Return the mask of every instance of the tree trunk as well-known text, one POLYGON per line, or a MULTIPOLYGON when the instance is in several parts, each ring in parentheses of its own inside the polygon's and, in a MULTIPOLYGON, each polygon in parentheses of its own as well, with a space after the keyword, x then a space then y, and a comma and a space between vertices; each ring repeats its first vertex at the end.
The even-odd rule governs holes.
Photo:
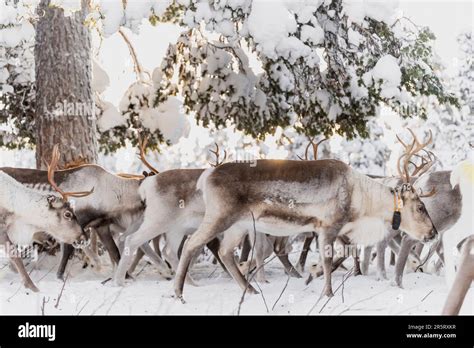
POLYGON ((92 87, 91 38, 89 30, 83 23, 86 15, 86 8, 73 14, 69 17, 65 17, 62 9, 49 7, 49 0, 41 0, 38 10, 40 17, 36 27, 35 62, 36 84, 36 160, 37 168, 45 168, 45 161, 49 161, 54 144, 60 144, 61 160, 58 166, 63 167, 67 164, 94 163, 97 159, 97 140, 96 125, 92 87))

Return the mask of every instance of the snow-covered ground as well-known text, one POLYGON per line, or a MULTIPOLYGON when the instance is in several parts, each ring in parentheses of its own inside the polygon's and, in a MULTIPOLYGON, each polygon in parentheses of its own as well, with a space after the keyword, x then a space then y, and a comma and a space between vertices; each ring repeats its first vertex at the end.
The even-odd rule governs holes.
MULTIPOLYGON (((47 314, 91 315, 166 314, 174 315, 183 314, 214 314, 237 315, 242 292, 234 281, 217 266, 206 260, 195 264, 192 270, 193 277, 200 286, 196 287, 186 285, 184 291, 186 305, 173 298, 173 282, 160 279, 153 265, 149 264, 143 259, 135 270, 135 280, 120 288, 112 286, 111 281, 101 284, 113 273, 107 256, 100 257, 104 264, 100 272, 94 272, 91 268, 82 269, 80 260, 75 259, 70 263, 72 267, 65 284, 54 276, 60 259, 58 255, 43 257, 37 268, 30 275, 42 292, 36 294, 24 289, 17 274, 12 271, 6 263, 0 267, 0 314, 47 314)), ((372 265, 368 276, 349 277, 341 287, 342 278, 348 273, 343 270, 336 271, 333 276, 333 288, 336 295, 329 300, 325 298, 318 300, 323 284, 323 279, 317 279, 308 286, 304 285, 304 279, 287 278, 278 260, 274 259, 266 267, 268 283, 258 285, 261 290, 259 295, 246 295, 239 314, 291 314, 304 315, 308 314, 351 315, 370 314, 379 315, 440 314, 448 291, 444 277, 423 273, 406 273, 404 279, 404 289, 393 286, 389 280, 383 281, 376 280, 375 269, 372 265)), ((466 298, 461 314, 474 314, 474 288, 471 288, 466 298)), ((308 259, 308 264, 317 259, 314 254, 308 259)), ((393 275, 393 267, 389 266, 388 271, 389 277, 393 275)), ((290 255, 294 262, 298 254, 290 255)), ((347 266, 351 267, 349 260, 347 266)))

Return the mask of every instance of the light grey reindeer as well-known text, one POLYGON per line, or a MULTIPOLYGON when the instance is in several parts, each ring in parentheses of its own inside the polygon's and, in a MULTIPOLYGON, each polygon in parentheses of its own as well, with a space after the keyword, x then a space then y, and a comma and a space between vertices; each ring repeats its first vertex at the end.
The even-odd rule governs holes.
POLYGON ((469 236, 464 242, 462 246, 460 263, 457 270, 455 279, 449 293, 442 312, 443 315, 458 315, 461 308, 469 288, 474 280, 474 236, 469 236))
MULTIPOLYGON (((159 173, 145 179, 141 185, 139 191, 142 198, 146 205, 143 221, 138 230, 126 237, 124 247, 128 252, 122 258, 114 276, 114 283, 119 286, 124 285, 126 271, 136 265, 136 261, 132 264, 133 256, 139 246, 161 235, 165 235, 166 240, 165 255, 172 268, 176 270, 179 262, 179 252, 183 239, 197 230, 204 216, 205 210, 203 197, 201 192, 197 191, 197 182, 205 169, 175 169, 159 173)), ((220 240, 216 238, 205 243, 225 270, 227 270, 220 256, 223 252, 220 248, 220 240)), ((222 161, 218 155, 219 147, 213 152, 216 156, 214 167, 222 166, 222 161)), ((187 274, 186 281, 191 284, 195 284, 191 277, 187 274)), ((260 257, 256 257, 259 264, 263 263, 260 257)), ((260 256, 260 246, 255 246, 258 252, 260 256)), ((295 277, 294 271, 288 270, 295 277)), ((253 232, 248 235, 253 238, 253 232)), ((228 255, 228 250, 223 254, 228 255)), ((152 171, 157 173, 156 168, 152 171)))
POLYGON ((57 147, 54 148, 52 161, 48 171, 48 179, 51 185, 61 197, 54 195, 41 193, 26 187, 5 173, 0 171, 0 244, 7 245, 7 250, 11 261, 21 276, 25 287, 35 292, 39 291, 27 273, 20 256, 13 249, 13 245, 30 245, 34 240, 36 233, 45 232, 59 241, 72 244, 76 247, 81 247, 86 237, 68 201, 68 197, 85 197, 92 192, 66 192, 58 188, 54 181, 54 170, 59 154, 57 147))
MULTIPOLYGON (((430 197, 422 198, 428 212, 432 218, 433 223, 440 234, 450 229, 458 220, 461 214, 462 206, 462 198, 458 187, 452 188, 450 184, 450 179, 451 171, 440 171, 426 174, 418 179, 414 184, 418 187, 428 189, 434 187, 436 188, 436 194, 430 197)), ((395 283, 402 288, 403 272, 410 252, 413 248, 419 242, 411 238, 407 235, 403 235, 401 242, 400 250, 395 267, 395 283)), ((438 252, 441 245, 441 238, 437 245, 431 246, 438 252)))
POLYGON ((364 244, 376 243, 383 238, 386 224, 391 223, 393 214, 393 203, 395 193, 404 203, 400 213, 404 216, 401 227, 419 240, 432 240, 436 235, 436 231, 414 188, 407 183, 395 189, 378 183, 366 176, 357 172, 342 162, 335 160, 301 161, 279 160, 257 160, 255 167, 244 163, 226 163, 216 168, 206 170, 200 178, 196 187, 203 192, 206 210, 204 218, 198 229, 184 245, 175 280, 175 294, 182 300, 182 293, 189 262, 197 250, 221 233, 225 232, 221 247, 224 252, 221 256, 226 267, 241 287, 256 294, 255 289, 248 283, 239 270, 232 255, 233 249, 246 231, 253 230, 254 222, 257 231, 277 236, 287 236, 309 231, 316 231, 324 261, 323 265, 325 278, 324 295, 332 296, 331 276, 332 248, 333 242, 338 235, 347 235, 350 240, 364 244))
MULTIPOLYGON (((112 226, 114 230, 126 233, 133 233, 134 223, 142 218, 144 207, 138 192, 143 176, 115 175, 97 165, 87 164, 70 169, 55 171, 55 177, 59 189, 80 191, 85 190, 87 185, 94 186, 94 192, 89 196, 77 201, 75 205, 75 213, 79 222, 84 229, 95 228, 101 241, 106 248, 113 262, 118 264, 121 256, 108 226, 112 226)), ((49 192, 54 189, 48 180, 48 171, 22 168, 0 168, 0 170, 27 186, 34 189, 49 192)), ((163 260, 146 245, 144 247, 148 256, 157 266, 159 273, 164 277, 170 279, 172 272, 163 260)), ((68 261, 74 249, 66 243, 63 249, 64 253, 57 274, 58 278, 62 278, 68 261)))
MULTIPOLYGON (((421 144, 413 131, 409 129, 414 141, 407 145, 397 136, 398 140, 404 146, 404 152, 397 161, 397 169, 399 173, 399 177, 380 177, 370 176, 376 181, 384 185, 392 187, 397 186, 405 182, 412 184, 422 192, 430 192, 427 194, 420 194, 420 197, 425 204, 428 212, 437 230, 440 228, 444 230, 450 221, 447 215, 453 213, 452 210, 459 206, 459 192, 450 188, 449 183, 449 174, 445 173, 435 174, 433 173, 422 176, 422 179, 418 179, 415 175, 422 175, 427 172, 434 163, 434 155, 425 149, 432 141, 432 135, 431 131, 427 141, 421 144), (453 204, 453 208, 442 208, 443 203, 453 204), (421 159, 421 163, 416 166, 414 157, 421 159), (435 197, 435 192, 439 190, 441 195, 435 197), (415 166, 411 174, 409 166, 415 166), (400 165, 403 159, 403 166, 400 165), (424 151, 424 155, 420 154, 424 151), (439 214, 435 214, 438 210, 439 214)), ((397 274, 401 274, 409 255, 416 260, 419 261, 418 255, 411 251, 414 242, 421 244, 407 234, 402 237, 400 231, 389 228, 384 238, 376 245, 377 265, 377 275, 379 279, 386 279, 385 260, 385 252, 387 245, 397 251, 398 257, 396 266, 397 274), (402 240, 402 248, 398 247, 394 241, 397 236, 402 240)), ((365 254, 361 267, 361 274, 367 274, 370 257, 370 253, 372 249, 371 245, 362 246, 365 254)), ((335 266, 340 265, 346 257, 342 256, 335 262, 335 266)), ((321 274, 316 272, 316 276, 321 274)), ((396 279, 400 280, 401 276, 396 279)))

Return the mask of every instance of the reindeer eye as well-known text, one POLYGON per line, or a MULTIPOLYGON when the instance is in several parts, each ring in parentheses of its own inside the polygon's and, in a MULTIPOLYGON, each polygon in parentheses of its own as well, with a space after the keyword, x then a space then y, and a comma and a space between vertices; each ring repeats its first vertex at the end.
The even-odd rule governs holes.
POLYGON ((421 213, 425 212, 426 210, 424 205, 423 204, 419 204, 417 207, 417 211, 421 213))
POLYGON ((73 213, 71 211, 67 210, 65 212, 64 210, 63 216, 66 220, 70 220, 69 221, 73 219, 73 213))

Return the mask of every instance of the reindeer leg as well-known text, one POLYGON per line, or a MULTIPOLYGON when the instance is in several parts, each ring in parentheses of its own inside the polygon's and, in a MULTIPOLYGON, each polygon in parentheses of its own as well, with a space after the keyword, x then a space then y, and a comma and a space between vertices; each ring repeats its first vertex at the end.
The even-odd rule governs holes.
POLYGON ((27 272, 22 260, 17 254, 16 248, 14 246, 11 242, 6 232, 0 230, 0 244, 5 245, 9 258, 11 262, 15 267, 22 279, 24 286, 34 292, 39 292, 39 289, 37 288, 27 272), (11 251, 15 250, 13 255, 11 251))
MULTIPOLYGON (((265 255, 265 249, 268 243, 267 238, 265 234, 252 231, 249 234, 249 239, 250 243, 253 247, 254 255, 253 254, 254 260, 250 260, 250 264, 248 270, 249 274, 253 268, 253 262, 255 259, 255 264, 257 268, 256 272, 256 281, 263 283, 269 283, 265 275, 264 264, 265 258, 270 255, 265 255)), ((252 256, 252 250, 251 253, 252 256)))
POLYGON ((57 278, 61 280, 64 280, 64 275, 67 264, 71 256, 73 255, 74 249, 72 245, 64 243, 61 243, 62 247, 62 256, 59 267, 57 273, 57 278))
POLYGON ((120 253, 118 248, 113 238, 112 237, 109 226, 100 226, 96 228, 96 230, 99 238, 101 242, 104 246, 108 253, 113 263, 116 265, 119 263, 120 259, 120 253))
MULTIPOLYGON (((174 271, 176 271, 178 267, 179 261, 179 256, 181 253, 184 243, 187 239, 187 237, 184 230, 179 230, 175 228, 172 232, 166 234, 166 244, 163 250, 163 255, 169 263, 174 271)), ((185 283, 194 286, 198 286, 189 273, 187 273, 185 283)))
POLYGON ((244 238, 244 239, 242 242, 242 248, 240 256, 239 263, 242 263, 248 260, 249 255, 251 250, 251 247, 248 234, 244 238))
POLYGON ((370 262, 371 252, 373 247, 371 246, 364 246, 363 257, 361 265, 361 272, 363 275, 367 275, 368 273, 369 266, 370 262))
POLYGON ((218 251, 220 247, 220 240, 217 238, 215 238, 205 245, 208 246, 206 247, 210 250, 214 257, 226 273, 230 275, 224 264, 220 258, 218 251))
POLYGON ((144 243, 139 247, 157 267, 161 276, 162 276, 167 280, 171 280, 172 278, 172 270, 169 269, 168 265, 164 262, 162 258, 157 255, 148 243, 144 243))
POLYGON ((332 273, 332 265, 334 250, 333 245, 335 237, 329 235, 330 231, 324 231, 318 235, 319 249, 322 262, 325 282, 323 293, 325 296, 332 297, 334 296, 332 289, 331 275, 332 273))
POLYGON ((442 312, 443 315, 458 315, 464 301, 467 292, 474 278, 474 236, 467 238, 462 248, 461 255, 461 261, 453 284, 449 293, 442 312))
MULTIPOLYGON (((166 229, 160 230, 162 231, 157 234, 156 227, 153 222, 148 223, 144 221, 136 232, 129 235, 125 238, 124 249, 118 266, 114 275, 114 284, 118 286, 123 286, 127 271, 131 265, 133 256, 138 248, 143 244, 166 231, 166 229)), ((164 266, 162 267, 157 265, 159 273, 166 278, 172 276, 171 270, 163 263, 157 263, 164 266)))
POLYGON ((297 265, 297 270, 302 273, 304 270, 305 265, 308 253, 310 251, 310 247, 312 242, 316 235, 313 231, 311 235, 306 237, 304 241, 303 248, 300 255, 297 265))
POLYGON ((411 238, 407 235, 404 235, 402 239, 401 245, 396 264, 395 269, 395 282, 398 287, 403 288, 402 284, 403 276, 404 269, 407 262, 408 256, 412 248, 417 241, 411 238))
MULTIPOLYGON (((224 232, 224 237, 221 243, 221 247, 219 249, 219 255, 221 256, 222 260, 232 276, 237 283, 241 287, 242 291, 246 291, 251 294, 256 294, 258 293, 242 274, 239 269, 237 264, 234 258, 234 250, 242 240, 247 232, 243 230, 232 227, 224 232)), ((253 237, 249 238, 251 245, 252 243, 252 238, 253 237)))
POLYGON ((160 235, 156 237, 152 240, 153 247, 155 252, 158 256, 162 258, 162 256, 160 248, 160 243, 161 235, 160 235))
POLYGON ((395 253, 392 251, 391 250, 390 257, 390 263, 388 263, 392 266, 395 265, 395 253))
POLYGON ((355 250, 355 255, 353 255, 354 265, 354 270, 353 275, 355 276, 362 275, 360 264, 360 260, 358 250, 356 245, 355 247, 354 245, 353 250, 355 250))
POLYGON ((288 242, 288 237, 277 237, 276 239, 275 237, 274 248, 274 253, 275 253, 282 264, 284 266, 286 274, 288 274, 292 277, 298 278, 302 278, 301 274, 297 271, 295 267, 292 265, 286 252, 286 246, 288 242))
MULTIPOLYGON (((220 233, 226 230, 233 225, 237 217, 234 212, 223 212, 218 215, 222 216, 216 218, 210 214, 206 214, 198 229, 192 234, 183 247, 183 254, 181 257, 176 274, 174 287, 176 296, 184 302, 182 295, 183 291, 185 278, 192 258, 198 250, 214 238, 220 233)), ((235 268, 231 271, 226 263, 226 260, 222 259, 223 262, 230 273, 235 272, 235 268)))
POLYGON ((128 274, 131 275, 132 275, 137 266, 139 262, 143 257, 145 255, 144 251, 140 248, 138 248, 134 259, 131 265, 128 270, 128 274))

